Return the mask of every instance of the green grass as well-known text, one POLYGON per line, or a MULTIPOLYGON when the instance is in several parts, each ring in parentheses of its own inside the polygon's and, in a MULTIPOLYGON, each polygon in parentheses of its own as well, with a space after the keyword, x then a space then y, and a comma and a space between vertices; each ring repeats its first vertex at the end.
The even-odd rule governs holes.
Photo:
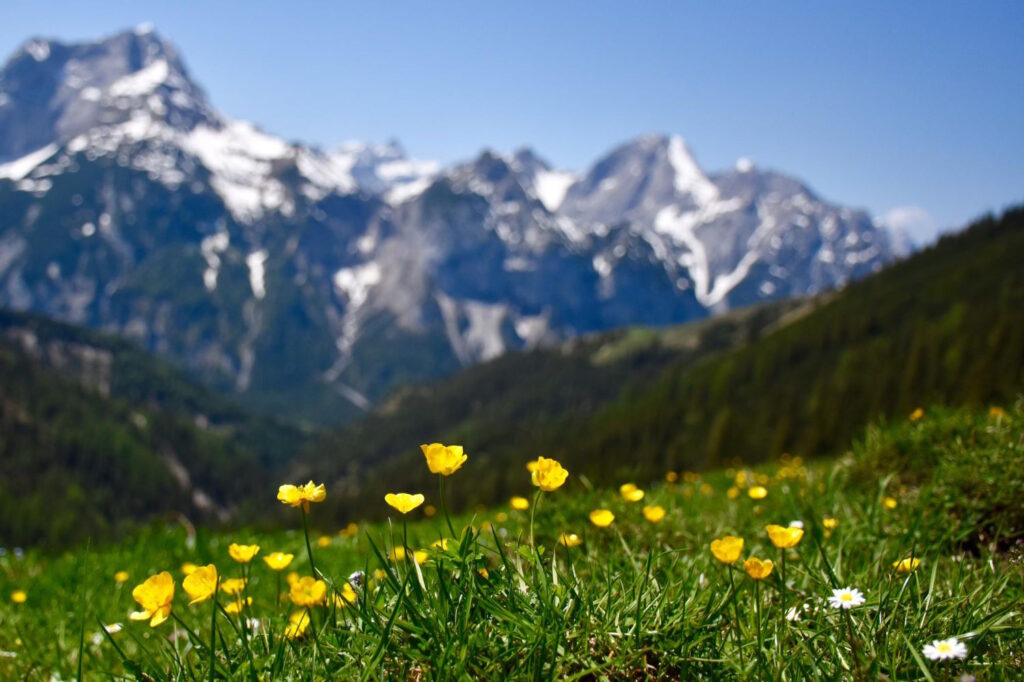
MULTIPOLYGON (((932 409, 917 423, 907 420, 871 427, 843 458, 807 464, 791 458, 754 470, 722 470, 649 487, 643 503, 626 503, 615 490, 592 489, 580 469, 562 489, 543 495, 536 512, 536 547, 528 543, 529 513, 496 508, 452 519, 462 537, 445 551, 430 549, 422 566, 385 559, 407 532, 411 548, 426 548, 450 532, 440 510, 432 519, 415 510, 406 529, 401 520, 365 526, 349 539, 332 532, 327 548, 312 542, 318 571, 337 589, 353 571, 385 571, 359 590, 354 606, 315 607, 306 636, 290 641, 281 635, 293 606, 277 602, 278 577, 258 558, 249 568, 255 632, 240 620, 218 615, 213 675, 210 666, 211 601, 190 607, 181 586, 180 564, 215 562, 225 578, 241 575, 242 567, 228 559, 227 546, 232 542, 259 542, 262 555, 279 549, 296 554, 291 568, 307 576, 310 571, 299 511, 295 510, 295 530, 268 533, 251 530, 225 536, 200 530, 191 540, 182 527, 152 527, 122 544, 49 557, 32 551, 18 559, 9 547, 0 561, 0 679, 72 679, 81 668, 86 679, 649 679, 955 679, 964 672, 985 679, 1015 679, 1024 660, 1024 570, 1021 566, 1024 402, 1001 415, 932 409), (132 587, 159 570, 170 570, 179 586, 172 609, 183 625, 172 619, 157 627, 129 620, 132 587), (739 566, 720 565, 707 550, 711 540, 726 533, 745 538, 742 557, 772 558, 777 568, 757 587, 739 566), (806 535, 784 558, 768 541, 764 525, 802 520, 806 535), (921 651, 932 640, 955 636, 968 645, 966 659, 933 663, 921 651), (868 601, 849 611, 832 610, 827 601, 834 588, 860 588, 868 601), (727 495, 738 477, 767 486, 766 499, 727 495), (612 509, 617 518, 610 528, 597 529, 586 518, 598 506, 612 509), (660 523, 648 523, 640 511, 645 504, 662 504, 668 513, 660 523), (909 576, 893 571, 892 562, 913 555, 922 561, 909 576), (578 532, 584 544, 569 550, 556 543, 560 532, 578 532), (104 637, 98 623, 122 623, 120 632, 104 637), (24 605, 6 599, 15 588, 28 592, 24 605), (829 538, 821 524, 826 516, 840 521, 829 538), (111 577, 119 569, 131 574, 120 586, 111 577), (898 501, 894 510, 882 503, 887 496, 898 501)), ((474 484, 458 472, 444 481, 449 489, 474 484)), ((437 490, 424 490, 428 503, 440 507, 437 490)))

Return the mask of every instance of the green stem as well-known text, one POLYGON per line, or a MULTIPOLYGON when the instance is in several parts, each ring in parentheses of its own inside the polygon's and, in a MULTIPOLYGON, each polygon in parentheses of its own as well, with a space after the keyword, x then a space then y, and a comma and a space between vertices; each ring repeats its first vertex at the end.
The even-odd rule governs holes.
POLYGON ((530 509, 529 540, 531 548, 535 548, 534 537, 534 523, 535 513, 542 495, 543 490, 538 488, 537 492, 535 494, 533 502, 530 509))
POLYGON ((729 577, 731 591, 733 596, 733 607, 735 622, 735 638, 740 657, 741 667, 745 668, 744 656, 741 639, 741 632, 740 619, 738 607, 738 602, 734 580, 732 566, 726 566, 727 573, 729 577))
POLYGON ((211 682, 215 681, 215 657, 216 635, 216 619, 218 602, 216 594, 219 589, 219 576, 216 584, 213 599, 213 607, 211 613, 211 634, 210 657, 210 674, 209 678, 211 682))
POLYGON ((451 521, 446 501, 444 481, 445 481, 445 475, 439 475, 440 501, 447 525, 454 541, 458 541, 459 539, 454 529, 454 527, 451 521))
POLYGON ((848 610, 844 609, 843 612, 847 627, 848 638, 851 648, 851 652, 854 665, 854 675, 856 679, 862 679, 862 671, 861 666, 857 652, 857 647, 856 642, 852 628, 852 621, 848 610))
POLYGON ((761 627, 761 608, 760 591, 759 589, 760 581, 756 579, 754 583, 755 589, 755 609, 758 652, 758 659, 763 669, 763 641, 761 627))
POLYGON ((302 515, 303 527, 306 547, 312 574, 315 580, 317 576, 309 535, 306 509, 304 505, 300 507, 302 515))

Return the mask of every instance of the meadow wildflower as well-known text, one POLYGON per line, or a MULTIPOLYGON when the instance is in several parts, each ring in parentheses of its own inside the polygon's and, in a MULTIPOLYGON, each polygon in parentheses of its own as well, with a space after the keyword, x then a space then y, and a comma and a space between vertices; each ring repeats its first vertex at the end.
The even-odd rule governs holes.
POLYGON ((425 517, 432 518, 436 514, 437 510, 435 506, 431 504, 427 504, 423 507, 422 511, 425 517))
POLYGON ((27 600, 27 593, 23 590, 18 589, 11 592, 10 597, 11 601, 16 604, 24 604, 27 600))
POLYGON ((284 631, 284 635, 287 639, 292 640, 302 637, 308 628, 310 623, 310 617, 307 611, 298 611, 291 614, 289 618, 289 622, 284 631))
POLYGON ((182 587, 192 600, 188 603, 191 605, 203 602, 215 595, 218 582, 218 576, 216 567, 213 563, 206 566, 198 568, 183 579, 182 587))
POLYGON ((736 486, 732 486, 726 490, 726 494, 728 499, 732 500, 738 498, 740 493, 740 489, 736 486))
POLYGON ((236 543, 231 543, 228 549, 228 553, 233 560, 239 563, 249 563, 256 555, 260 549, 260 545, 240 545, 236 543))
POLYGON ((804 529, 792 526, 786 527, 772 524, 765 527, 772 543, 776 548, 785 549, 795 547, 800 541, 804 534, 804 529))
POLYGON ((525 465, 526 470, 531 473, 537 470, 539 463, 539 459, 540 458, 528 461, 525 465))
POLYGON ((394 493, 390 493, 385 496, 386 503, 401 513, 406 514, 416 508, 423 504, 425 498, 422 494, 394 493))
POLYGON ((563 485, 568 476, 568 471, 556 460, 543 457, 538 457, 535 470, 531 474, 532 483, 543 491, 548 492, 554 491, 563 485))
POLYGON ((524 497, 518 496, 513 496, 510 500, 510 505, 512 509, 519 511, 523 511, 528 510, 530 505, 529 500, 524 497))
POLYGON ((224 607, 224 611, 230 615, 237 615, 241 613, 243 609, 247 606, 251 607, 253 601, 252 597, 249 597, 244 601, 239 597, 229 603, 224 607))
POLYGON ((319 605, 324 603, 326 598, 326 583, 309 576, 304 576, 290 586, 289 597, 294 604, 306 608, 319 605))
POLYGON ((350 583, 345 582, 342 586, 339 592, 334 595, 334 605, 339 607, 354 604, 357 599, 357 595, 350 583))
POLYGON ((343 538, 348 538, 356 536, 358 534, 359 528, 358 524, 354 522, 349 522, 344 529, 339 530, 339 535, 343 538))
POLYGON ((838 520, 834 518, 830 517, 825 517, 822 522, 822 526, 824 530, 824 537, 829 538, 832 534, 839 524, 838 520))
POLYGON ((232 578, 230 579, 222 580, 220 584, 220 588, 223 593, 232 596, 237 595, 245 589, 246 584, 246 580, 241 578, 232 578))
POLYGON ((924 417, 924 411, 920 406, 910 413, 909 418, 912 422, 916 422, 920 420, 924 417))
POLYGON ((893 568, 897 570, 897 572, 907 574, 915 570, 920 565, 920 559, 916 557, 907 557, 896 561, 892 564, 893 568))
POLYGON ((748 495, 750 499, 758 500, 763 499, 767 496, 768 492, 764 486, 757 485, 748 489, 748 495))
POLYGON ((290 553, 284 553, 279 551, 267 555, 263 557, 263 560, 270 569, 276 571, 281 571, 288 567, 294 558, 294 555, 290 553))
POLYGON ((967 657, 967 650, 965 644, 960 642, 955 636, 944 640, 936 640, 929 644, 924 646, 922 652, 929 660, 942 660, 967 657))
POLYGON ((1007 415, 1006 411, 1002 407, 996 406, 992 406, 989 410, 989 417, 992 419, 1005 419, 1007 415))
POLYGON ((855 588, 846 587, 848 588, 837 589, 833 590, 833 594, 828 600, 832 607, 838 609, 850 609, 865 603, 865 597, 861 591, 855 588))
POLYGON ((326 535, 320 536, 317 540, 317 546, 320 548, 326 548, 330 546, 332 542, 331 537, 326 535))
POLYGON ((671 483, 675 483, 679 480, 679 476, 677 472, 673 471, 668 471, 665 475, 666 482, 671 483))
POLYGON ((898 502, 895 498, 890 496, 885 496, 882 501, 883 506, 888 510, 895 510, 898 506, 898 502))
POLYGON ((429 470, 434 474, 449 476, 456 472, 468 459, 461 445, 443 445, 439 443, 431 444, 424 444, 420 446, 425 457, 429 470))
POLYGON ((128 572, 124 570, 119 570, 114 573, 113 580, 114 578, 115 583, 122 584, 128 581, 130 577, 128 572))
POLYGON ((498 523, 503 523, 507 522, 508 518, 508 514, 504 511, 500 511, 495 514, 495 521, 498 523))
POLYGON ((720 562, 726 564, 733 564, 738 560, 744 545, 743 538, 728 535, 721 538, 713 540, 710 545, 710 549, 714 557, 720 562))
POLYGON ((290 586, 297 582, 300 578, 300 574, 296 571, 290 571, 286 576, 285 580, 287 585, 290 586))
POLYGON ((638 502, 642 500, 645 495, 644 491, 640 489, 633 483, 627 483, 620 486, 620 495, 626 500, 630 502, 638 502))
POLYGON ((771 574, 775 564, 770 560, 762 560, 755 557, 749 557, 743 564, 745 572, 755 580, 762 580, 766 578, 771 574))
POLYGON ((170 616, 175 588, 174 580, 166 570, 158 574, 151 576, 144 582, 136 586, 131 594, 133 598, 143 609, 130 614, 131 620, 150 620, 150 627, 157 627, 170 616))
POLYGON ((573 548, 582 544, 583 540, 575 533, 562 533, 559 537, 559 543, 568 548, 573 548))
POLYGON ((194 572, 199 567, 195 563, 189 562, 185 562, 181 565, 180 569, 183 576, 187 576, 194 572))
POLYGON ((437 540, 436 540, 431 544, 431 548, 443 551, 447 551, 449 547, 449 538, 442 538, 437 540))
POLYGON ((666 516, 666 510, 661 505, 648 505, 643 508, 642 513, 647 521, 653 523, 658 523, 666 516))
POLYGON ((614 521, 615 517, 612 511, 605 509, 596 509, 590 512, 589 517, 590 521, 595 525, 602 528, 607 527, 614 521))
POLYGON ((281 485, 278 492, 277 499, 288 506, 295 507, 302 507, 304 511, 308 512, 310 503, 318 503, 323 501, 326 496, 325 486, 322 484, 317 485, 310 481, 306 484, 297 486, 289 484, 281 485))

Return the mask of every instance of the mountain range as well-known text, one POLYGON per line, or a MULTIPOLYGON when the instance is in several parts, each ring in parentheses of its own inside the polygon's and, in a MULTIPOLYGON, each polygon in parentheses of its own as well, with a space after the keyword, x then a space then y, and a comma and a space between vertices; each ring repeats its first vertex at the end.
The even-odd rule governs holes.
POLYGON ((398 144, 351 143, 331 151, 281 138, 216 112, 173 45, 146 26, 97 41, 73 44, 32 38, 0 70, 0 304, 127 337, 177 362, 207 384, 262 410, 332 425, 350 421, 403 385, 432 379, 512 350, 551 346, 584 334, 629 325, 670 325, 766 300, 799 296, 844 286, 907 254, 908 244, 865 212, 832 204, 793 177, 742 161, 722 172, 705 172, 678 135, 648 135, 623 143, 579 173, 557 170, 529 148, 505 155, 488 149, 472 160, 450 166, 408 158, 398 144))

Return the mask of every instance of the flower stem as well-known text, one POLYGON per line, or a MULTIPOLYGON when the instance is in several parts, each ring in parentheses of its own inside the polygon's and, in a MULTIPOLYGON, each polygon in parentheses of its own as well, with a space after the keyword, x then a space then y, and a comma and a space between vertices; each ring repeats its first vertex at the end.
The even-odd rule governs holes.
POLYGON ((757 647, 759 663, 763 666, 763 643, 761 625, 761 605, 759 585, 760 585, 760 581, 756 580, 754 581, 755 593, 755 610, 757 637, 757 647))
POLYGON ((211 682, 215 681, 215 657, 216 633, 217 597, 217 592, 219 589, 219 577, 218 575, 213 598, 213 606, 211 612, 211 632, 210 649, 209 678, 211 682))
POLYGON ((306 509, 305 506, 300 507, 302 515, 303 527, 306 547, 312 574, 315 580, 317 576, 309 535, 306 509))
POLYGON ((530 510, 529 536, 529 540, 531 548, 535 548, 534 537, 534 521, 535 513, 541 498, 542 490, 538 489, 534 497, 533 503, 530 510))
POLYGON ((457 536, 450 518, 447 505, 444 486, 445 476, 439 475, 440 501, 447 525, 454 541, 458 541, 459 537, 457 536))
POLYGON ((726 570, 729 577, 730 587, 733 597, 733 606, 735 622, 735 638, 740 657, 741 667, 745 667, 743 651, 741 640, 741 632, 740 619, 738 607, 738 602, 732 568, 727 565, 726 570))

